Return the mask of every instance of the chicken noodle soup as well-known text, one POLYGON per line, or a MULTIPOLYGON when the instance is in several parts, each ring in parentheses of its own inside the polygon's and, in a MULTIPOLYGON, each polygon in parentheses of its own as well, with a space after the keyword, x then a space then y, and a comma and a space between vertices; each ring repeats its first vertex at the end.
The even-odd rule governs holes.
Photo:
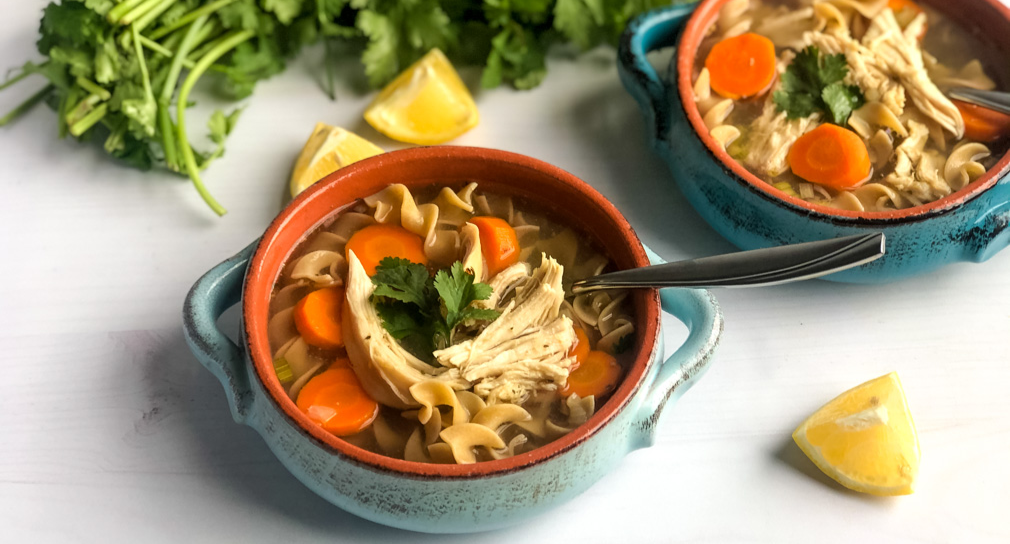
POLYGON ((694 99, 710 135, 747 169, 786 194, 829 207, 858 211, 883 211, 927 204, 958 191, 982 175, 1007 150, 1010 120, 946 98, 944 91, 955 86, 989 90, 1001 87, 1003 63, 990 62, 991 48, 931 8, 906 0, 733 0, 725 3, 699 49, 694 76, 694 99))
POLYGON ((414 462, 467 463, 510 457, 543 445, 582 425, 612 393, 630 363, 623 354, 636 340, 628 293, 610 291, 572 296, 570 288, 574 280, 598 274, 608 266, 608 258, 572 228, 552 222, 544 213, 522 201, 481 191, 472 183, 462 187, 438 187, 413 195, 404 185, 393 185, 340 211, 307 236, 285 264, 272 296, 268 332, 277 378, 299 408, 323 428, 369 451, 414 462))

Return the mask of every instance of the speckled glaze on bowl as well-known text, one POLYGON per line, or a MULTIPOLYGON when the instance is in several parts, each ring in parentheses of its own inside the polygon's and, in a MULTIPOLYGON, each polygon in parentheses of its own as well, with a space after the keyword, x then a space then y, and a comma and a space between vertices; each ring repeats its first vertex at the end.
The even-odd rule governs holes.
POLYGON ((516 196, 552 213, 559 222, 575 225, 606 249, 619 268, 643 266, 660 259, 644 248, 623 216, 605 198, 573 175, 529 157, 489 149, 454 147, 432 147, 390 152, 339 170, 300 195, 275 219, 260 240, 208 272, 194 285, 184 304, 185 338, 196 356, 224 385, 235 420, 257 430, 281 462, 308 487, 337 506, 374 522, 417 531, 443 533, 483 531, 516 523, 571 498, 589 487, 631 450, 650 445, 662 409, 689 388, 707 368, 722 329, 722 318, 714 298, 704 290, 639 290, 634 293, 637 329, 634 362, 613 397, 584 425, 553 443, 514 458, 470 465, 436 465, 397 460, 357 448, 323 431, 296 408, 276 379, 266 335, 269 297, 283 264, 299 240, 334 212, 397 181, 413 189, 436 184, 453 186, 476 180, 484 190, 516 196), (690 330, 687 341, 664 363, 660 318, 661 308, 684 322, 690 330), (243 312, 243 337, 237 345, 219 331, 215 322, 225 309, 241 301, 243 312))
MULTIPOLYGON (((728 0, 705 0, 697 4, 671 6, 646 13, 630 23, 622 37, 618 52, 620 77, 645 114, 654 150, 668 163, 677 184, 699 214, 724 237, 744 250, 878 231, 887 235, 887 256, 865 265, 826 277, 830 280, 863 283, 887 282, 933 270, 956 261, 983 262, 1010 244, 1010 154, 1004 155, 984 176, 952 195, 923 206, 885 212, 856 212, 836 210, 792 197, 760 180, 736 162, 709 134, 693 100, 692 83, 695 55, 706 29, 714 22, 720 9, 728 0), (645 58, 648 52, 675 45, 677 49, 666 78, 660 77, 645 58)), ((1000 51, 1010 51, 1010 11, 996 0, 977 0, 958 2, 923 1, 970 28, 978 28, 1000 51)))

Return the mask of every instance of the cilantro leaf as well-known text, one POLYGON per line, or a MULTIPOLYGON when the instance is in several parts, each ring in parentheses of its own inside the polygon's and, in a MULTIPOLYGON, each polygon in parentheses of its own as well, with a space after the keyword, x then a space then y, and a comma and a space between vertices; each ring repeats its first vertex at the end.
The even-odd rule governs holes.
POLYGON ((822 113, 832 122, 839 125, 844 125, 854 109, 861 107, 866 102, 858 86, 842 84, 849 70, 844 54, 828 55, 822 56, 817 46, 809 46, 797 54, 781 78, 780 89, 773 94, 773 101, 779 111, 786 112, 789 119, 805 118, 816 113, 822 113))
POLYGON ((492 321, 496 319, 500 316, 500 312, 492 309, 478 308, 472 306, 468 306, 461 311, 459 315, 459 323, 465 323, 471 321, 492 321))
POLYGON ((375 305, 377 312, 382 319, 384 324, 384 328, 395 338, 399 340, 413 334, 420 334, 423 330, 423 326, 417 316, 415 311, 413 311, 405 304, 401 302, 382 302, 375 305))
POLYGON ((588 49, 597 41, 597 36, 604 19, 604 0, 557 0, 554 9, 554 27, 581 48, 588 49))
POLYGON ((822 92, 822 98, 831 113, 834 123, 840 125, 844 125, 852 112, 862 106, 865 102, 864 98, 858 87, 853 85, 844 85, 840 83, 834 83, 824 88, 822 92))
POLYGON ((60 4, 53 2, 44 9, 43 16, 40 26, 40 38, 37 43, 38 52, 47 56, 53 47, 59 45, 71 48, 77 48, 92 47, 105 38, 106 33, 111 32, 111 25, 106 22, 103 17, 84 4, 77 2, 67 2, 60 4))
POLYGON ((472 307, 474 301, 487 299, 493 291, 489 285, 475 282, 474 275, 464 270, 462 263, 457 261, 447 270, 439 270, 433 278, 429 275, 425 266, 397 258, 384 258, 378 266, 371 280, 376 287, 373 293, 373 302, 386 330, 406 349, 421 359, 430 361, 432 351, 450 346, 456 326, 476 321, 492 321, 500 315, 496 310, 472 307))
POLYGON ((262 0, 262 5, 265 10, 273 13, 282 24, 286 25, 290 24, 301 11, 303 6, 302 5, 304 0, 262 0))
POLYGON ((388 257, 381 260, 371 280, 376 287, 373 294, 379 296, 415 305, 421 308, 427 315, 432 300, 428 287, 429 275, 425 265, 413 263, 408 260, 392 257, 388 257))
POLYGON ((432 353, 435 349, 434 340, 434 332, 415 308, 401 302, 380 302, 375 305, 376 310, 383 322, 384 327, 406 350, 420 359, 430 362, 433 360, 432 353))
POLYGON ((461 262, 457 261, 450 268, 448 273, 444 270, 440 270, 435 276, 434 285, 445 307, 446 313, 445 320, 450 331, 465 320, 466 309, 476 310, 468 314, 473 319, 479 319, 475 316, 482 316, 493 315, 492 319, 497 317, 498 312, 492 310, 488 313, 481 313, 477 308, 468 308, 473 301, 487 299, 493 290, 489 285, 481 283, 474 283, 474 275, 464 270, 461 262))
POLYGON ((399 47, 399 36, 392 20, 385 15, 369 10, 363 10, 358 13, 355 26, 368 38, 368 44, 363 52, 361 60, 364 65, 366 74, 372 86, 378 86, 395 76, 400 68, 396 51, 399 47))

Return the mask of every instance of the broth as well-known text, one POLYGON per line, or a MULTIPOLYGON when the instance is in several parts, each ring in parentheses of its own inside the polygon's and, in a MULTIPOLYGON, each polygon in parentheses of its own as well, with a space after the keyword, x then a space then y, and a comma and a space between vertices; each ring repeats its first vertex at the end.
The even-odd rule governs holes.
POLYGON ((735 160, 764 181, 791 196, 835 208, 857 211, 883 211, 927 204, 962 189, 996 163, 1010 146, 1006 133, 982 141, 969 125, 965 131, 963 108, 947 100, 942 92, 955 85, 984 89, 1005 88, 1006 72, 993 47, 927 5, 919 16, 913 11, 892 12, 885 0, 736 0, 726 3, 698 49, 693 77, 695 100, 710 132, 735 160), (796 173, 796 157, 804 154, 793 145, 802 138, 823 143, 812 134, 819 126, 833 122, 827 109, 793 119, 774 97, 783 92, 783 104, 795 103, 798 95, 784 91, 786 72, 792 70, 795 58, 809 46, 817 46, 822 64, 828 55, 843 55, 848 72, 840 83, 858 88, 862 101, 841 125, 860 138, 870 169, 850 180, 830 172, 808 180, 796 173), (750 32, 766 37, 774 44, 777 76, 771 88, 747 98, 725 98, 708 86, 711 76, 704 64, 717 42, 750 32), (919 62, 927 82, 899 75, 902 69, 912 73, 919 62), (920 43, 905 30, 924 23, 926 29, 920 43))
POLYGON ((414 195, 399 184, 336 212, 313 231, 290 255, 276 283, 270 306, 269 339, 279 381, 290 396, 311 419, 356 446, 384 455, 418 462, 465 463, 509 457, 545 445, 583 424, 610 395, 630 363, 629 349, 635 341, 631 300, 625 292, 597 292, 574 297, 569 289, 573 281, 602 272, 610 260, 575 229, 553 222, 543 210, 523 200, 479 191, 475 183, 461 188, 429 187, 414 195), (465 286, 467 278, 491 293, 464 304, 478 316, 452 325, 453 297, 442 294, 450 278, 465 286), (366 246, 360 241, 381 226, 409 245, 413 239, 423 251, 408 262, 381 260, 373 273, 366 272, 372 252, 393 256, 397 253, 391 238, 370 238, 366 246), (378 410, 358 433, 334 423, 342 402, 358 407, 358 395, 377 402, 378 410), (331 292, 345 298, 337 308, 331 302, 326 314, 342 324, 339 334, 309 320, 310 298, 331 292), (417 288, 418 298, 431 297, 437 309, 426 315, 424 303, 406 304, 408 286, 390 296, 393 273, 408 277, 412 270, 418 286, 426 280, 428 291, 417 288), (517 252, 500 264, 492 248, 499 247, 487 224, 514 236, 517 252), (605 388, 586 388, 583 378, 595 367, 610 372, 605 388), (335 395, 337 385, 353 393, 335 395), (409 317, 410 327, 398 328, 409 317))

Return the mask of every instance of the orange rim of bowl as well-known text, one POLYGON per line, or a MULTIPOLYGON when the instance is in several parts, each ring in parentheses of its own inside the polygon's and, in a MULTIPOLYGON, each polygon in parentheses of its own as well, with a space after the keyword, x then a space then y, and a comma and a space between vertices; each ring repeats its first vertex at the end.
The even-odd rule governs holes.
MULTIPOLYGON (((718 161, 741 181, 761 196, 782 204, 787 204, 796 211, 808 214, 813 212, 834 220, 848 220, 859 223, 874 223, 921 219, 946 212, 974 198, 997 184, 998 180, 1010 170, 1010 151, 1003 154, 999 161, 982 176, 961 189, 945 197, 924 205, 888 211, 876 212, 841 210, 810 202, 791 196, 767 183, 745 168, 726 151, 710 134, 693 98, 693 75, 697 51, 705 36, 706 31, 714 22, 722 5, 732 0, 703 0, 695 10, 684 29, 677 49, 677 85, 682 106, 695 133, 718 161)), ((1010 26, 1010 9, 995 0, 976 0, 999 13, 1005 26, 1010 26)))
MULTIPOLYGON (((642 386, 642 382, 657 355, 660 317, 658 290, 639 290, 634 293, 636 322, 642 330, 636 332, 637 351, 620 385, 610 398, 586 423, 564 436, 529 452, 509 458, 466 465, 449 465, 413 462, 381 455, 355 446, 327 432, 301 412, 283 389, 275 374, 267 334, 267 327, 270 298, 282 267, 302 240, 332 214, 373 193, 370 184, 360 188, 355 179, 380 173, 392 164, 432 165, 454 160, 479 162, 486 175, 505 167, 513 171, 533 171, 529 176, 557 182, 556 188, 584 201, 591 201, 611 223, 604 227, 618 229, 634 267, 650 264, 643 246, 630 225, 613 204, 576 176, 549 164, 523 155, 483 148, 441 146, 414 148, 386 153, 355 163, 329 175, 303 192, 278 215, 264 233, 249 264, 243 289, 243 318, 246 346, 254 367, 256 378, 266 390, 270 399, 290 421, 322 448, 366 467, 420 479, 472 479, 508 473, 534 465, 561 454, 582 443, 615 418, 642 386), (339 186, 347 192, 346 197, 335 201, 326 197, 339 186), (309 217, 298 218, 307 210, 311 211, 309 217)), ((515 195, 528 199, 546 212, 557 207, 518 190, 515 195)), ((463 180, 448 179, 441 182, 451 186, 463 180)), ((490 183, 471 174, 466 180, 490 183)), ((435 184, 438 180, 429 180, 426 185, 435 184)))

